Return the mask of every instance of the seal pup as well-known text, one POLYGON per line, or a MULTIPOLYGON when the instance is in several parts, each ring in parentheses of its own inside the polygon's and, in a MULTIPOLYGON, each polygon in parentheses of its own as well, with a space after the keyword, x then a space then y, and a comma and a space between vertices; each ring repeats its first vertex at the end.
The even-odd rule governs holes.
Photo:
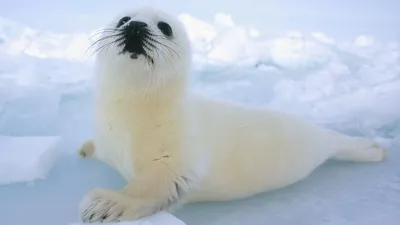
POLYGON ((328 159, 333 159, 364 162, 377 162, 385 159, 386 151, 373 141, 365 138, 348 136, 312 124, 296 116, 268 109, 248 107, 237 104, 216 100, 192 93, 188 89, 187 81, 191 66, 191 47, 185 28, 180 21, 167 13, 150 7, 146 7, 126 12, 118 16, 104 31, 103 37, 99 40, 96 61, 95 111, 94 135, 92 139, 85 142, 79 151, 81 157, 93 157, 106 163, 117 170, 127 181, 126 186, 117 191, 100 188, 93 189, 85 195, 80 205, 80 217, 83 222, 104 222, 133 220, 162 211, 167 211, 187 202, 210 201, 225 201, 247 197, 259 193, 284 187, 304 179, 314 170, 328 159))

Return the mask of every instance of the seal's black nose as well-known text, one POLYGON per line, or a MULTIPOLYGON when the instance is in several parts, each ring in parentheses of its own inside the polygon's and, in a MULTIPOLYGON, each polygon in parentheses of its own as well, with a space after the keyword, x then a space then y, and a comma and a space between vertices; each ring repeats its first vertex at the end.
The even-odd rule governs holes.
POLYGON ((131 21, 126 27, 128 35, 136 36, 141 35, 143 35, 145 33, 147 25, 145 22, 137 21, 131 21))
POLYGON ((124 47, 123 48, 123 52, 127 52, 131 53, 131 58, 135 59, 138 55, 145 54, 146 54, 146 52, 144 48, 144 41, 147 37, 148 35, 148 31, 147 24, 141 21, 130 21, 123 29, 123 33, 124 39, 123 43, 124 47))

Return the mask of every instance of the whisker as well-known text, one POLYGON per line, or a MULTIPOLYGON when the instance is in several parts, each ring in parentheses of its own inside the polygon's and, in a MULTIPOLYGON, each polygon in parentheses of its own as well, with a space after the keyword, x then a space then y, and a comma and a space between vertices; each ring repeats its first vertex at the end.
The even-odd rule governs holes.
POLYGON ((120 42, 122 38, 120 38, 111 42, 109 42, 97 48, 90 54, 89 58, 91 57, 96 53, 102 53, 104 50, 105 49, 109 50, 107 49, 114 44, 121 44, 117 42, 120 42))
POLYGON ((164 46, 172 55, 172 52, 175 53, 176 56, 179 57, 180 57, 178 53, 170 47, 165 44, 158 41, 154 39, 149 39, 152 41, 158 44, 164 46))
MULTIPOLYGON (((93 47, 97 45, 98 43, 108 39, 111 38, 118 37, 122 35, 120 34, 113 34, 115 35, 111 35, 103 37, 93 43, 86 49, 85 54, 93 47)), ((119 40, 118 38, 117 40, 119 40)))
POLYGON ((117 34, 109 35, 101 38, 95 41, 93 44, 95 44, 108 38, 118 37, 124 35, 120 33, 117 34))
MULTIPOLYGON (((144 45, 143 45, 144 47, 152 52, 155 52, 157 55, 157 59, 159 60, 161 59, 159 53, 159 49, 155 46, 151 44, 153 43, 149 43, 146 39, 146 41, 144 41, 144 45), (148 46, 149 44, 150 46, 150 47, 148 46)), ((165 61, 165 55, 163 56, 164 58, 165 61)))
POLYGON ((153 37, 154 37, 165 40, 169 41, 176 45, 176 46, 180 47, 179 44, 178 44, 173 40, 167 38, 161 35, 156 34, 149 32, 147 34, 153 37))
POLYGON ((99 29, 101 30, 97 30, 96 33, 94 33, 91 37, 90 35, 89 39, 92 39, 94 36, 99 35, 104 33, 115 32, 115 30, 111 29, 99 29))

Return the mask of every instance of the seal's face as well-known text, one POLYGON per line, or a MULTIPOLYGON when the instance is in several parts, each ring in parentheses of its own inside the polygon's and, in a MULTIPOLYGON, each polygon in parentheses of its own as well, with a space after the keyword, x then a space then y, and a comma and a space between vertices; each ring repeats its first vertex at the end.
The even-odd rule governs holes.
MULTIPOLYGON (((156 52, 161 50, 156 45, 164 45, 156 39, 160 39, 156 34, 149 29, 149 25, 145 22, 141 21, 133 20, 129 16, 125 16, 118 21, 117 28, 121 28, 118 35, 116 36, 120 36, 117 43, 118 47, 121 47, 121 50, 119 54, 129 54, 132 59, 137 59, 141 55, 148 59, 149 62, 153 64, 154 62, 153 56, 151 56, 150 52, 156 52)), ((173 39, 173 32, 171 26, 166 22, 162 21, 158 21, 157 26, 160 30, 164 36, 163 39, 166 40, 173 39)), ((163 46, 171 50, 171 48, 166 45, 163 46)))
POLYGON ((175 18, 161 11, 150 8, 142 8, 131 12, 124 13, 119 16, 102 31, 102 37, 97 41, 96 46, 97 60, 98 64, 104 68, 112 68, 114 73, 123 73, 130 76, 151 75, 154 79, 154 75, 162 75, 164 80, 166 76, 174 76, 174 74, 187 74, 182 69, 186 70, 189 66, 191 59, 191 54, 189 41, 182 23, 175 18))

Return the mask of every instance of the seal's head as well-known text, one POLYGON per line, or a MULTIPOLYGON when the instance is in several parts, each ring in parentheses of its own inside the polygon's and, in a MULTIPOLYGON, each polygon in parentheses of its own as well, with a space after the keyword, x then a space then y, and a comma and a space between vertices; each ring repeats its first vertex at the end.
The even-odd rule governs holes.
POLYGON ((174 77, 185 76, 189 72, 191 60, 191 50, 189 41, 183 24, 176 18, 162 11, 148 7, 144 7, 120 15, 103 30, 101 38, 96 42, 96 61, 100 76, 115 76, 111 79, 118 77, 123 82, 132 82, 136 85, 141 85, 144 81, 147 85, 150 81, 152 84, 163 83, 174 77))

